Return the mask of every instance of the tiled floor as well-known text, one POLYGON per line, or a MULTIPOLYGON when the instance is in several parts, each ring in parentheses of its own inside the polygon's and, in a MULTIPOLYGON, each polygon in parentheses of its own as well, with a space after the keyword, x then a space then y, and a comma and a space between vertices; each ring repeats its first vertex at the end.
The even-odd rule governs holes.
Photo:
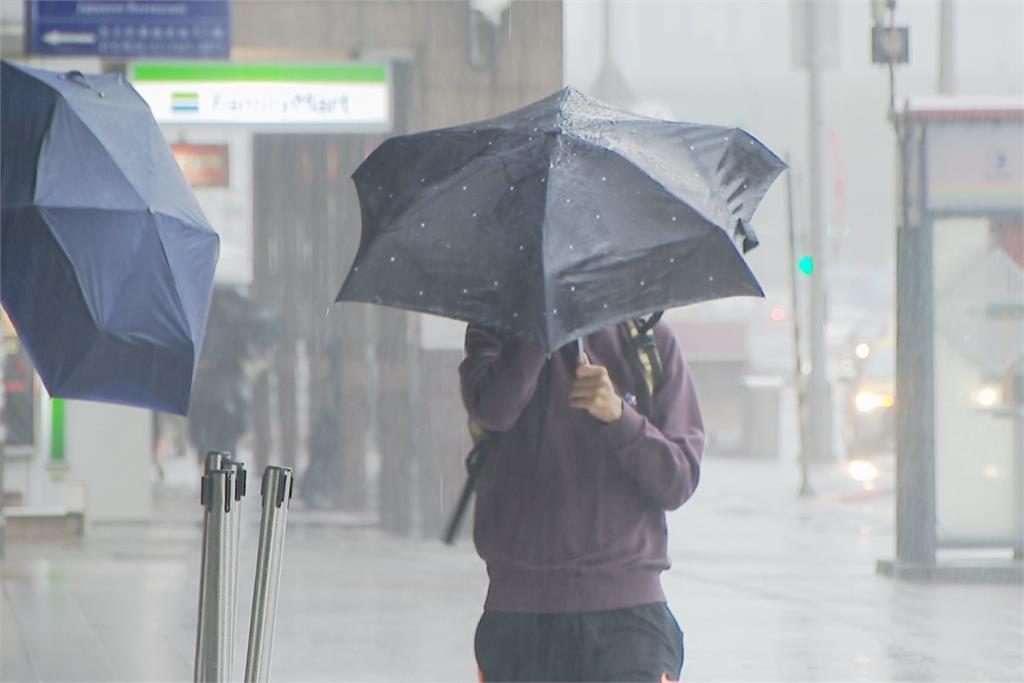
MULTIPOLYGON (((697 497, 670 517, 674 567, 664 578, 670 603, 686 633, 687 657, 684 679, 698 681, 1024 681, 1024 589, 1019 585, 933 585, 897 582, 875 575, 874 561, 892 555, 892 499, 881 482, 880 491, 859 497, 832 469, 817 472, 819 496, 797 500, 793 467, 753 461, 708 460, 697 497)), ((160 524, 99 526, 77 542, 10 542, 2 571, 3 587, 0 620, 0 678, 4 681, 183 681, 191 679, 196 614, 200 529, 192 496, 162 496, 160 524)), ((472 636, 487 583, 482 566, 467 541, 453 549, 432 540, 401 540, 358 525, 322 522, 295 509, 290 521, 271 677, 272 681, 473 681, 472 636)), ((254 568, 256 515, 250 512, 243 545, 239 661, 244 648, 254 568)))

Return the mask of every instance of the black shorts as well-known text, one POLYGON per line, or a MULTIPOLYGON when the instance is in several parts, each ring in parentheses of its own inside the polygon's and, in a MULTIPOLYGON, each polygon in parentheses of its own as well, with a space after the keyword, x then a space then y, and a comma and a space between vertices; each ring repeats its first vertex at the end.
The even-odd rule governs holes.
POLYGON ((665 680, 678 680, 684 660, 683 635, 673 615, 664 602, 621 609, 594 612, 559 614, 514 613, 485 611, 476 629, 475 652, 482 679, 485 683, 539 681, 558 682, 567 681, 660 683, 665 680))

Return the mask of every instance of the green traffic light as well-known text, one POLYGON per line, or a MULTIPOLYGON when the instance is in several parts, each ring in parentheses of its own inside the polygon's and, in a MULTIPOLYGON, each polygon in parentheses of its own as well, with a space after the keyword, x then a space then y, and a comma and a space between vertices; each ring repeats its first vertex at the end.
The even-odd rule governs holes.
POLYGON ((801 272, 806 275, 812 275, 814 270, 814 259, 810 256, 802 256, 798 262, 798 267, 801 272))

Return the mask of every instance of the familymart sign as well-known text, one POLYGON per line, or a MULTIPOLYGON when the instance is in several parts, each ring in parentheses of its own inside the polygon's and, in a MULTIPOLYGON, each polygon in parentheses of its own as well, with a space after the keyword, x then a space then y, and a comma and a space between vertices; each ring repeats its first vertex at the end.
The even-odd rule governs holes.
POLYGON ((368 131, 387 131, 391 128, 390 86, 389 69, 386 65, 346 64, 285 65, 225 63, 157 63, 134 63, 129 70, 129 77, 136 89, 149 105, 157 121, 164 124, 203 125, 238 125, 276 128, 331 128, 344 127, 368 131))

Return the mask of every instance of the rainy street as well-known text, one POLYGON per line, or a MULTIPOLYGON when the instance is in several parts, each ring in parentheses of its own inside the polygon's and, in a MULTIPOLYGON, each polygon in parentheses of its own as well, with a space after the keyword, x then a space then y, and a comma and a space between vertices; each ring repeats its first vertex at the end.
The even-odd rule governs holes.
POLYGON ((910 683, 1024 682, 1024 53, 1023 0, 0 0, 0 682, 5 683, 535 682, 910 683))
MULTIPOLYGON (((945 585, 884 581, 875 576, 874 563, 892 553, 891 480, 886 476, 870 493, 829 468, 815 473, 819 496, 803 501, 791 495, 798 481, 793 467, 749 460, 711 460, 699 496, 670 518, 673 566, 664 582, 669 601, 686 635, 688 680, 704 681, 825 682, 856 681, 1019 681, 1023 672, 1021 586, 945 585)), ((465 643, 471 641, 487 581, 479 561, 466 539, 452 549, 431 538, 412 542, 392 538, 357 518, 292 511, 273 666, 282 681, 470 681, 476 672, 465 643)), ((202 533, 192 514, 197 505, 179 493, 160 501, 161 524, 109 526, 79 542, 12 541, 8 551, 18 559, 5 561, 3 681, 188 679, 194 643, 197 543, 202 533)), ((243 561, 242 594, 251 589, 252 571, 243 561)), ((246 534, 256 536, 252 519, 246 534)))

